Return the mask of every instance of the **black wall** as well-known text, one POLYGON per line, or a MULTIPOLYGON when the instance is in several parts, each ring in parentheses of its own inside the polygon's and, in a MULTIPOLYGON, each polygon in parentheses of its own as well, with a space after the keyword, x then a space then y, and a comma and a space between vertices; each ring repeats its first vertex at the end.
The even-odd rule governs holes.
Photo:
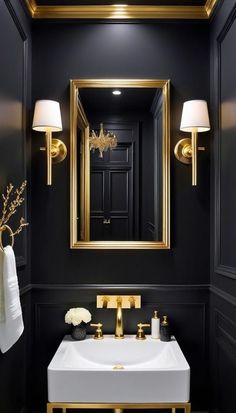
MULTIPOLYGON (((32 132, 32 169, 28 160, 31 119, 29 108, 31 72, 30 63, 30 29, 28 21, 17 0, 2 1, 0 17, 9 30, 4 42, 7 49, 14 42, 16 53, 24 54, 27 70, 21 84, 27 97, 22 100, 27 123, 22 124, 21 137, 26 152, 19 167, 22 174, 22 167, 29 179, 28 216, 31 225, 19 256, 18 269, 26 331, 11 351, 0 357, 0 373, 4 379, 0 394, 0 413, 20 413, 26 404, 30 405, 29 412, 44 411, 47 398, 46 368, 60 341, 69 328, 63 322, 65 311, 72 305, 81 305, 92 310, 94 321, 103 321, 106 332, 114 332, 114 311, 95 309, 95 298, 97 293, 138 293, 142 295, 142 309, 138 311, 125 311, 125 331, 134 332, 138 321, 149 321, 154 308, 170 315, 172 328, 191 366, 191 400, 195 410, 207 410, 210 398, 208 393, 209 327, 212 388, 212 412, 229 413, 235 404, 234 393, 236 328, 235 323, 235 235, 234 208, 235 202, 234 143, 235 125, 224 113, 223 122, 219 124, 219 108, 235 100, 235 57, 233 52, 235 40, 234 1, 225 1, 212 22, 159 22, 148 24, 105 24, 73 22, 33 21, 33 56, 32 77, 33 85, 32 108, 36 99, 49 98, 61 101, 64 130, 59 134, 69 147, 69 78, 169 78, 171 82, 171 249, 163 251, 81 251, 69 249, 69 157, 53 169, 53 188, 46 188, 46 165, 43 153, 38 151, 44 140, 43 134, 32 132), (200 155, 199 168, 199 187, 191 188, 191 169, 179 163, 173 158, 173 148, 178 139, 184 135, 178 132, 183 100, 201 98, 209 100, 211 87, 211 119, 213 134, 200 134, 200 143, 207 147, 206 153, 200 155), (12 16, 19 33, 16 39, 9 37, 12 16), (212 207, 210 210, 210 188, 212 188, 212 207), (209 153, 211 153, 211 185, 209 153), (210 251, 210 219, 212 244, 210 251), (211 30, 211 49, 208 34, 211 30), (210 253, 212 258, 210 280, 210 253), (31 351, 34 366, 30 361, 31 351), (32 275, 30 262, 32 256, 32 275)), ((4 182, 11 178, 8 166, 0 171, 4 182)), ((1 151, 9 151, 7 143, 1 141, 1 151)), ((12 162, 19 160, 19 153, 12 154, 12 162)), ((5 61, 5 67, 11 70, 12 64, 5 61)))
MULTIPOLYGON (((0 5, 0 102, 1 107, 0 122, 0 192, 6 189, 6 185, 11 183, 17 187, 24 179, 28 179, 28 185, 30 189, 30 148, 28 122, 31 99, 31 31, 29 22, 22 8, 17 0, 1 0, 0 5)), ((0 404, 0 413, 18 413, 23 410, 26 405, 27 373, 30 360, 30 290, 29 286, 30 280, 30 244, 26 241, 30 239, 30 228, 16 237, 15 248, 23 314, 25 328, 23 334, 15 345, 5 354, 0 353, 0 375, 1 379, 0 404)), ((17 211, 15 219, 8 221, 14 230, 22 215, 30 221, 30 190, 22 211, 17 211)), ((0 203, 2 209, 2 197, 0 203)))
POLYGON ((206 144, 207 150, 200 160, 199 185, 195 190, 191 186, 191 170, 176 161, 173 156, 174 145, 181 136, 179 128, 183 100, 198 98, 209 99, 209 27, 207 22, 201 23, 194 22, 143 24, 86 24, 78 22, 51 22, 34 21, 33 26, 33 105, 36 99, 49 98, 61 101, 64 132, 60 134, 69 148, 69 79, 84 78, 153 78, 171 79, 171 250, 156 251, 69 250, 69 157, 53 169, 53 187, 48 189, 45 184, 45 167, 44 156, 39 150, 44 138, 42 134, 32 133, 32 254, 33 306, 32 321, 34 342, 33 357, 38 363, 33 376, 32 398, 34 407, 42 405, 46 402, 46 367, 67 329, 63 321, 65 312, 71 305, 82 305, 91 309, 95 321, 102 320, 107 332, 114 332, 114 312, 105 310, 95 311, 95 295, 102 292, 127 291, 139 292, 143 299, 142 310, 137 312, 125 311, 126 330, 135 331, 138 320, 149 321, 154 307, 168 313, 172 322, 172 328, 184 350, 192 369, 191 399, 195 408, 200 410, 207 407, 208 394, 203 391, 207 386, 207 358, 209 255, 209 184, 209 134, 202 134, 199 139, 206 144))
POLYGON ((213 408, 214 412, 225 413, 232 411, 236 403, 235 385, 236 369, 236 355, 235 351, 236 343, 236 261, 235 256, 236 229, 235 210, 236 202, 235 189, 236 179, 234 158, 236 149, 235 142, 236 123, 235 118, 236 84, 235 80, 236 60, 234 52, 236 35, 236 5, 234 1, 226 0, 222 5, 211 27, 211 45, 212 55, 211 64, 212 116, 214 131, 214 138, 212 150, 214 161, 214 167, 212 171, 212 210, 211 283, 211 367, 213 408))

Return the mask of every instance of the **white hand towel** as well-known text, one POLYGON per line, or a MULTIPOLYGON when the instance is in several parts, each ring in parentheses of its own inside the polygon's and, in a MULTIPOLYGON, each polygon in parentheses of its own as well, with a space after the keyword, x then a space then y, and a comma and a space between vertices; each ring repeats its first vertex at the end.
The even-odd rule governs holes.
POLYGON ((4 304, 4 308, 5 318, 3 322, 0 322, 0 348, 3 354, 10 349, 14 345, 21 335, 24 329, 21 306, 20 301, 18 281, 16 269, 15 255, 11 246, 4 247, 3 260, 3 286, 4 304))
POLYGON ((4 253, 0 248, 0 322, 3 322, 5 319, 4 299, 4 292, 3 275, 3 259, 4 253))

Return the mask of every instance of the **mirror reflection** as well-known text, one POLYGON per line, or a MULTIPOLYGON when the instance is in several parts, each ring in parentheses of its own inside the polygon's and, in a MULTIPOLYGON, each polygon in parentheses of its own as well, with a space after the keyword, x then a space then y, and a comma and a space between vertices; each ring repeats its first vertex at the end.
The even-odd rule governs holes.
POLYGON ((156 88, 85 88, 79 90, 78 97, 88 120, 89 128, 90 168, 90 241, 128 241, 135 240, 156 241, 162 239, 162 152, 163 118, 162 89, 156 88))
POLYGON ((169 173, 169 90, 170 84, 169 80, 147 79, 80 79, 71 81, 71 238, 71 248, 128 249, 165 249, 170 247, 170 208, 169 173))

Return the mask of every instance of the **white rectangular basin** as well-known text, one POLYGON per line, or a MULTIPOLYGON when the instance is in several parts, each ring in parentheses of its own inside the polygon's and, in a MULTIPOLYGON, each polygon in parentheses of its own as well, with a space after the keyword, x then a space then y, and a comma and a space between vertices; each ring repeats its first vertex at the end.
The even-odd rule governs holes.
POLYGON ((115 403, 154 403, 189 402, 190 368, 177 342, 174 338, 169 343, 151 339, 148 335, 146 340, 142 341, 136 340, 135 336, 126 336, 122 341, 107 335, 103 340, 94 340, 91 336, 83 341, 73 341, 69 336, 65 336, 48 367, 48 402, 115 403))

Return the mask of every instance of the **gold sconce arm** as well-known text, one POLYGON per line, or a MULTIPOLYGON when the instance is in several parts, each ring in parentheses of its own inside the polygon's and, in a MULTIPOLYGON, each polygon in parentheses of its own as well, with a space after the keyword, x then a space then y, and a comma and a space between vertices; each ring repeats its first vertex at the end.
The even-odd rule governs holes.
POLYGON ((181 139, 176 145, 174 151, 175 156, 180 162, 188 165, 192 163, 192 186, 196 186, 197 184, 197 152, 200 151, 205 151, 205 147, 198 147, 197 142, 198 144, 198 132, 192 132, 192 137, 190 140, 189 138, 181 139))
POLYGON ((51 131, 47 131, 46 134, 46 141, 47 159, 47 185, 51 185, 52 183, 52 160, 51 153, 52 137, 52 133, 51 131))
POLYGON ((46 151, 47 161, 47 185, 51 185, 52 183, 52 164, 62 162, 65 158, 67 154, 67 150, 66 146, 61 140, 57 139, 52 139, 52 133, 53 132, 49 131, 45 133, 46 139, 46 147, 40 147, 40 151, 46 151))

